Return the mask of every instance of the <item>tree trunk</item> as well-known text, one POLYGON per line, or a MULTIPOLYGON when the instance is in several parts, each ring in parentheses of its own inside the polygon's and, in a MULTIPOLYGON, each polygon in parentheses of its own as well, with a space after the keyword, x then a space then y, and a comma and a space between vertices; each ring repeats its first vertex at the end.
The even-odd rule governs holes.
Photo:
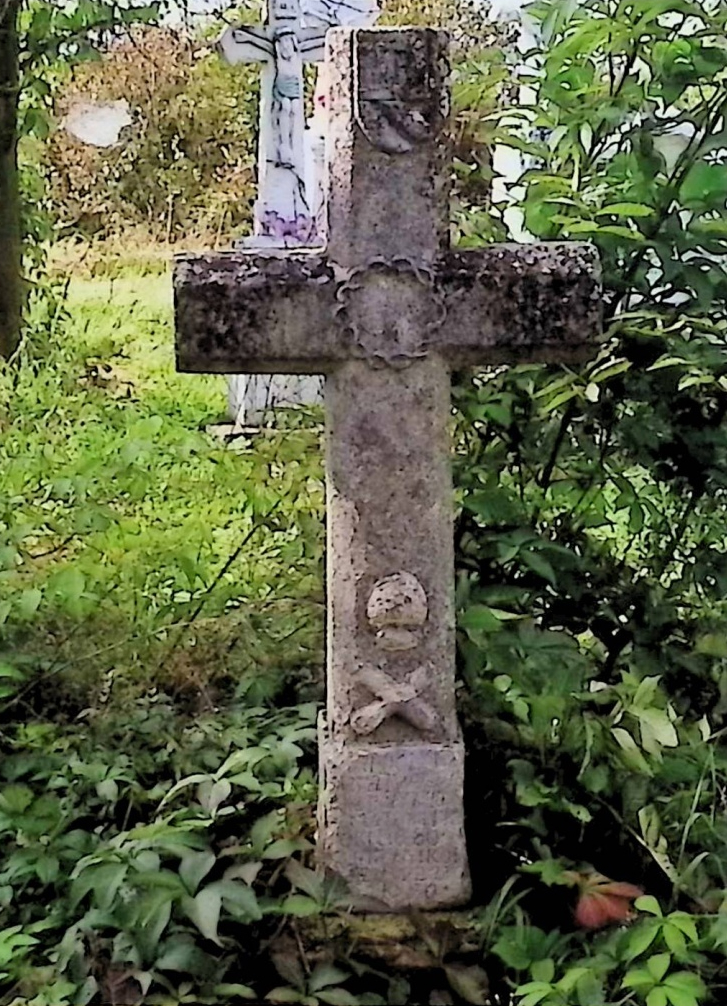
POLYGON ((0 0, 0 357, 8 358, 18 344, 20 331, 22 298, 20 212, 17 163, 17 120, 19 84, 17 18, 21 0, 0 0))

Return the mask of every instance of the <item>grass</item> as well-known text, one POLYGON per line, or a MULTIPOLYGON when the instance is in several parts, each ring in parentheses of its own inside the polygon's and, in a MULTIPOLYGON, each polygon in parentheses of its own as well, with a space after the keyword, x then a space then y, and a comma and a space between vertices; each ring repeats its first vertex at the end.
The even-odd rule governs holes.
POLYGON ((262 665, 283 678, 291 666, 309 665, 313 680, 321 660, 321 577, 323 493, 316 428, 292 429, 230 449, 204 430, 224 417, 226 385, 220 377, 179 375, 174 370, 171 280, 167 271, 127 268, 114 277, 76 278, 70 283, 65 312, 54 322, 43 357, 2 373, 3 437, 0 452, 5 493, 1 545, 0 610, 6 647, 29 671, 62 676, 83 703, 102 690, 139 681, 203 693, 215 682, 237 685, 247 672, 262 665))

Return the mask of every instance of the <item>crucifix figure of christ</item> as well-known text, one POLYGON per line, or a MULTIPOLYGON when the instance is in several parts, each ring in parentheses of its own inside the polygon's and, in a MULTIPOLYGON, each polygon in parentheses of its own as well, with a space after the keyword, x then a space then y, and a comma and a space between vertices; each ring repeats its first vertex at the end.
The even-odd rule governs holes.
POLYGON ((326 31, 333 25, 358 25, 372 23, 378 14, 377 0, 268 0, 266 23, 262 26, 242 26, 225 29, 218 42, 218 49, 228 63, 258 62, 263 65, 260 95, 258 197, 255 210, 254 231, 255 243, 259 248, 267 243, 285 246, 322 244, 325 236, 317 232, 315 215, 311 212, 311 194, 306 191, 304 130, 305 122, 303 64, 307 62, 320 63, 324 60, 326 31))
MULTIPOLYGON (((248 247, 312 245, 323 244, 320 167, 323 160, 322 140, 319 131, 322 113, 324 39, 328 29, 335 25, 359 26, 373 24, 378 14, 378 0, 269 0, 265 26, 247 26, 225 29, 217 46, 228 63, 262 62, 259 120, 258 195, 254 211, 253 236, 242 243, 248 247), (305 125, 303 63, 319 63, 319 85, 316 89, 315 112, 306 130, 305 125)), ((231 419, 256 424, 276 405, 308 404, 320 401, 321 378, 314 376, 260 377, 235 375, 229 379, 229 404, 231 419)))
POLYGON ((304 137, 305 120, 303 62, 321 62, 324 56, 325 27, 303 27, 299 0, 269 0, 266 23, 263 27, 247 26, 226 29, 218 41, 218 48, 228 63, 257 62, 263 64, 260 94, 258 172, 258 197, 255 208, 254 237, 256 246, 318 244, 314 218, 310 211, 305 184, 304 137))
POLYGON ((453 503, 448 435, 451 369, 525 360, 574 361, 586 355, 600 328, 600 271, 594 248, 584 244, 496 245, 467 251, 449 248, 448 48, 446 34, 430 29, 360 29, 329 32, 330 110, 326 249, 250 250, 177 258, 175 280, 178 367, 184 371, 326 373, 328 570, 327 709, 320 728, 321 785, 318 846, 320 866, 347 883, 353 905, 362 910, 434 909, 465 903, 470 892, 463 817, 464 752, 455 706, 453 503))

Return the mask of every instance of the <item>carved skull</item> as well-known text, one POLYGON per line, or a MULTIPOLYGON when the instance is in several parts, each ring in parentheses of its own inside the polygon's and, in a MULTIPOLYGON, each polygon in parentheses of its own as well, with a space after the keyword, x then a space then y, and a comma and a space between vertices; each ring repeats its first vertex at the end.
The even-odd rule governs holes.
POLYGON ((387 651, 405 651, 415 648, 419 643, 419 635, 417 631, 425 624, 428 614, 428 605, 426 593, 417 577, 410 573, 402 571, 390 575, 380 580, 374 586, 367 602, 367 618, 380 646, 387 651))

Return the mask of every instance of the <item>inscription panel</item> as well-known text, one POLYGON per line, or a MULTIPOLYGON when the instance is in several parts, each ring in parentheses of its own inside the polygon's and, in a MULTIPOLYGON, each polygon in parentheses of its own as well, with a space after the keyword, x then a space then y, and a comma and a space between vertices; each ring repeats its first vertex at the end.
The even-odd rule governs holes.
POLYGON ((468 901, 470 890, 464 847, 462 800, 463 746, 422 743, 373 747, 353 743, 341 744, 326 736, 324 728, 321 736, 322 772, 320 851, 329 872, 345 880, 356 893, 355 904, 358 909, 374 911, 404 911, 413 907, 445 908, 468 901), (327 794, 335 792, 335 800, 328 801, 327 794))

